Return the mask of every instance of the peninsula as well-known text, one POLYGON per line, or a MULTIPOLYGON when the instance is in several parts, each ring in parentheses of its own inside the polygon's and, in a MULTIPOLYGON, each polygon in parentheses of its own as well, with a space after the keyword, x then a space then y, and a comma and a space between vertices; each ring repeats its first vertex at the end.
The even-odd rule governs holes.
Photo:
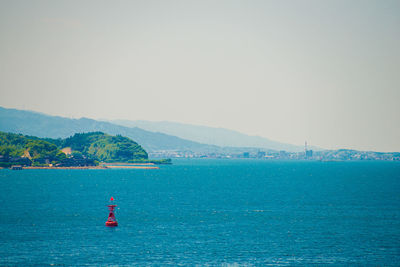
POLYGON ((9 168, 13 166, 19 166, 25 168, 115 168, 141 168, 152 169, 157 168, 154 164, 171 164, 170 159, 152 160, 148 160, 148 154, 139 144, 128 138, 120 135, 114 136, 106 134, 102 132, 78 133, 65 139, 40 138, 33 136, 27 136, 19 134, 0 132, 0 167, 5 168, 9 168))

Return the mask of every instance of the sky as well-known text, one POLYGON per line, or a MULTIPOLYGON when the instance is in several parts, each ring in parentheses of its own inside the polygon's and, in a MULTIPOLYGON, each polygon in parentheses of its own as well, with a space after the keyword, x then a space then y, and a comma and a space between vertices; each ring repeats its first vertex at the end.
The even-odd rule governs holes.
POLYGON ((400 1, 385 0, 267 1, 233 0, 203 1, 151 1, 36 1, 0 0, 0 107, 32 110, 54 115, 77 118, 171 121, 231 129, 252 135, 258 135, 282 142, 300 145, 307 139, 308 144, 329 149, 347 148, 381 151, 400 151, 400 1))

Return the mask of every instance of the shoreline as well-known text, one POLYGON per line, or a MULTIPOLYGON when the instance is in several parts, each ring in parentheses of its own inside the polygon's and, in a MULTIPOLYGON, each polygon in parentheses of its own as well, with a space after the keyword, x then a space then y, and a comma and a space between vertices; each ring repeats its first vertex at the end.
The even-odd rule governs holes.
POLYGON ((67 169, 106 169, 106 167, 98 166, 82 166, 64 167, 34 167, 30 166, 28 167, 22 167, 23 170, 28 169, 28 170, 33 169, 52 169, 56 170, 67 169))
POLYGON ((73 170, 92 169, 104 170, 111 169, 159 169, 159 167, 155 166, 123 166, 117 165, 115 166, 86 166, 66 167, 22 167, 22 170, 37 170, 35 169, 41 170, 45 170, 43 169, 50 170, 73 170))
POLYGON ((126 163, 120 162, 116 162, 114 163, 100 163, 100 165, 107 166, 141 166, 156 165, 153 163, 126 163))
POLYGON ((114 165, 110 165, 112 166, 107 166, 104 168, 109 169, 161 169, 157 166, 130 166, 114 165))

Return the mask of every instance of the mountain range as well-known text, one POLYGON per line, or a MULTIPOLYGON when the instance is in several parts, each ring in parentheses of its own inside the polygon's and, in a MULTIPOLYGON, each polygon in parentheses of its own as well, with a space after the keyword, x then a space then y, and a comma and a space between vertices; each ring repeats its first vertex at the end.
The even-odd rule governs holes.
POLYGON ((99 131, 113 135, 117 134, 131 138, 138 143, 148 151, 165 150, 175 150, 206 151, 214 147, 205 145, 162 133, 156 133, 148 131, 135 127, 125 127, 107 122, 99 121, 87 118, 74 119, 56 116, 51 116, 36 112, 12 109, 8 109, 0 107, 0 131, 16 133, 20 133, 26 135, 31 135, 46 138, 66 138, 75 134, 88 132, 99 131))
POLYGON ((23 110, 11 109, 0 107, 0 131, 25 134, 41 137, 56 138, 65 138, 73 135, 76 133, 99 131, 113 135, 120 135, 128 137, 139 143, 144 148, 149 152, 162 150, 185 151, 189 151, 199 153, 212 153, 226 151, 232 151, 239 152, 257 148, 261 149, 294 151, 302 151, 304 147, 276 142, 268 139, 256 136, 251 136, 227 129, 168 122, 132 121, 124 121, 120 120, 110 121, 102 121, 86 118, 74 119, 57 116, 52 116, 37 112, 23 110))
MULTIPOLYGON (((206 144, 214 145, 222 147, 251 147, 275 150, 283 150, 293 152, 303 151, 304 147, 274 141, 263 137, 247 135, 237 131, 227 129, 180 123, 165 121, 158 121, 160 122, 138 120, 134 121, 124 120, 111 120, 112 123, 128 127, 138 127, 142 129, 154 132, 158 132, 176 136, 180 138, 206 144)), ((320 150, 319 148, 313 147, 309 147, 315 150, 320 150)))

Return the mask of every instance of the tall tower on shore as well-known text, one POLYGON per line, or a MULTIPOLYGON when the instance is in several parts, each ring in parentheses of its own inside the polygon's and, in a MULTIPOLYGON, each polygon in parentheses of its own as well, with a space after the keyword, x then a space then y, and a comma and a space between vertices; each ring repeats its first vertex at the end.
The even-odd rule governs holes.
POLYGON ((313 150, 308 150, 307 145, 307 141, 305 141, 304 151, 305 153, 305 159, 308 159, 313 157, 313 150))

